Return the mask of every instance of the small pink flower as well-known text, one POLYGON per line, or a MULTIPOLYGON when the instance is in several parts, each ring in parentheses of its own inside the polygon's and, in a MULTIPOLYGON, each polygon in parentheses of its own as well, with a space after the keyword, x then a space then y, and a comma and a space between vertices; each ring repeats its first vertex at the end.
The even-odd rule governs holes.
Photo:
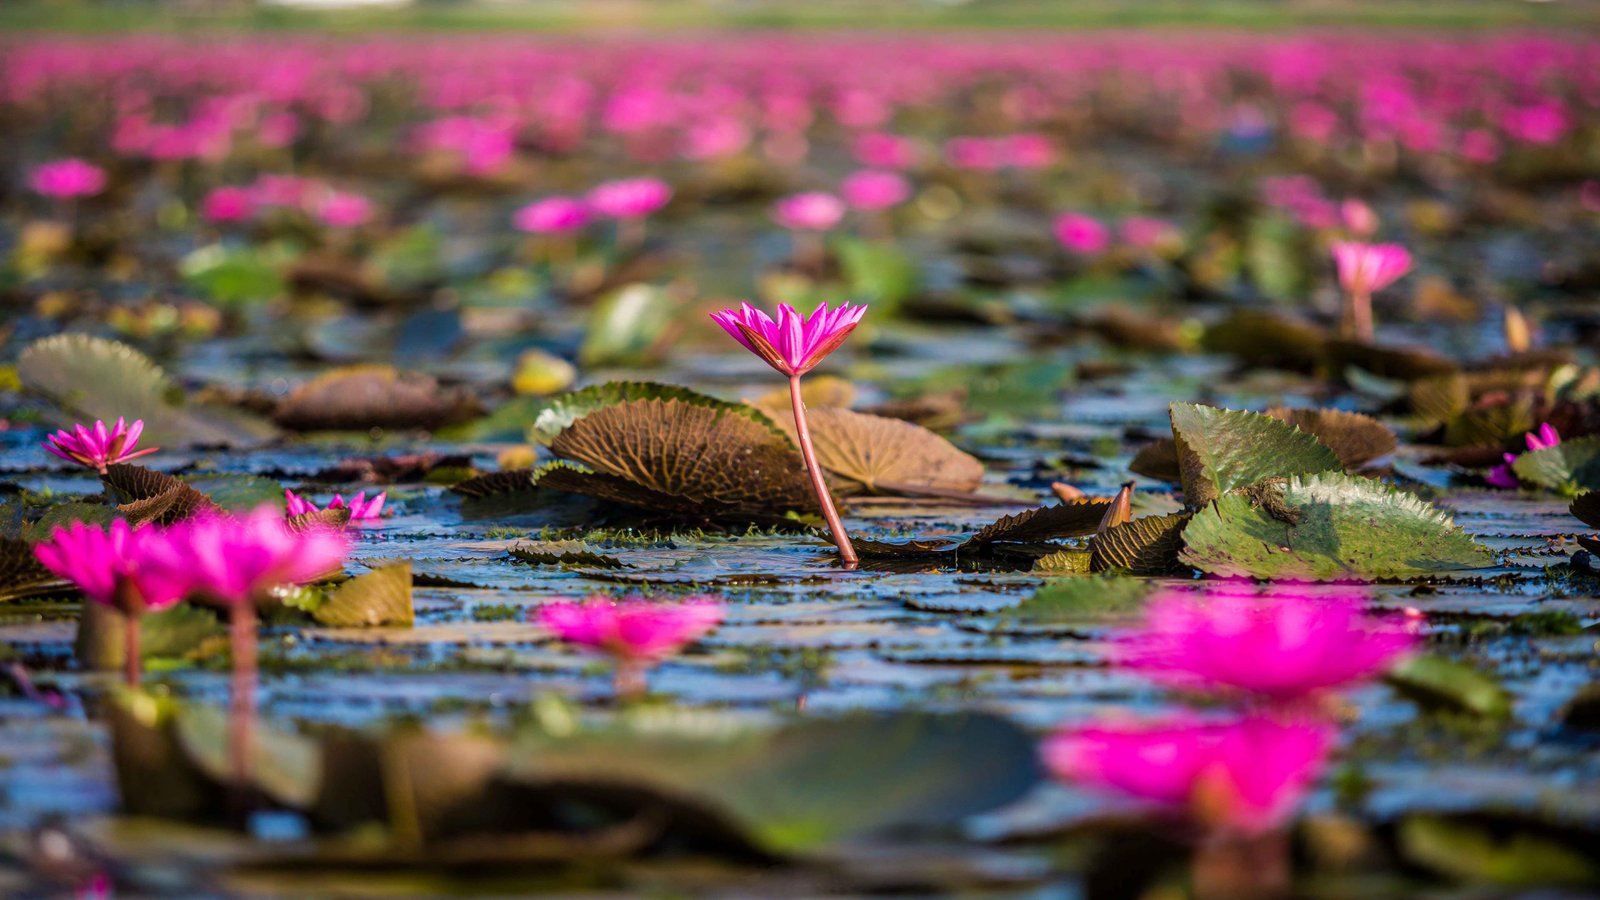
POLYGON ((1488 129, 1472 129, 1463 133, 1459 140, 1458 151, 1461 157, 1469 162, 1484 165, 1495 162, 1501 156, 1501 145, 1499 139, 1488 129))
POLYGON ((1363 596, 1353 592, 1335 596, 1311 596, 1288 589, 1271 590, 1263 595, 1227 588, 1204 595, 1180 591, 1165 591, 1150 602, 1142 628, 1120 639, 1116 657, 1121 664, 1179 687, 1207 689, 1225 688, 1246 692, 1279 702, 1291 702, 1372 677, 1414 648, 1417 638, 1410 624, 1398 619, 1370 617, 1363 613, 1363 596))
POLYGON ((811 370, 845 341, 868 310, 865 305, 851 307, 847 302, 831 311, 825 301, 815 309, 809 318, 804 318, 791 306, 780 303, 777 321, 746 303, 738 309, 726 309, 712 315, 713 320, 744 346, 781 373, 792 376, 801 375, 811 370))
POLYGON ((216 514, 198 516, 170 527, 144 551, 142 573, 187 596, 200 596, 230 605, 255 601, 275 587, 310 581, 340 567, 349 550, 347 539, 338 531, 317 528, 301 532, 290 531, 277 509, 267 504, 240 519, 216 514))
POLYGON ((103 421, 97 420, 91 430, 80 424, 74 426, 73 432, 59 430, 47 438, 44 448, 57 457, 89 467, 104 473, 109 465, 121 463, 155 452, 160 448, 150 448, 133 452, 145 425, 140 419, 128 426, 123 418, 119 418, 114 426, 109 430, 103 421))
POLYGON ((1064 247, 1075 254, 1087 256, 1099 255, 1109 248, 1111 241, 1110 233, 1104 224, 1092 217, 1077 213, 1065 213, 1056 218, 1054 225, 1055 236, 1064 247))
POLYGON ((591 189, 586 198, 590 207, 603 216, 622 219, 646 217, 664 207, 671 198, 672 188, 659 179, 645 177, 607 181, 591 189))
POLYGON ((107 175, 103 169, 79 158, 66 158, 41 164, 32 170, 29 177, 29 185, 36 193, 58 199, 67 199, 97 195, 106 187, 107 175))
POLYGON ((538 610, 537 621, 562 640, 611 655, 624 662, 653 664, 719 625, 725 614, 724 605, 713 597, 698 595, 678 603, 652 601, 639 597, 616 602, 597 594, 582 602, 564 600, 545 605, 538 610))
POLYGON ((356 193, 331 190, 315 203, 315 213, 325 225, 336 228, 354 228, 365 224, 373 218, 374 206, 368 198, 356 193))
POLYGON ((1405 275, 1411 269, 1412 259, 1410 253, 1403 246, 1392 244, 1370 244, 1354 241, 1335 241, 1332 246, 1341 286, 1351 294, 1369 294, 1383 289, 1405 275))
POLYGON ((202 200, 200 210, 202 216, 207 220, 214 223, 228 223, 247 220, 255 214, 256 202, 254 194, 250 189, 232 186, 222 186, 212 190, 202 200))
POLYGON ((575 198, 557 196, 543 199, 524 206, 516 211, 512 222, 518 230, 534 233, 567 233, 581 229, 590 221, 591 212, 587 204, 575 198))
POLYGON ((850 207, 860 210, 880 210, 905 202, 911 194, 911 186, 905 177, 894 171, 867 169, 855 172, 845 178, 841 184, 840 190, 844 200, 850 207))
MULTIPOLYGON (((327 509, 339 509, 348 507, 350 511, 350 523, 379 520, 386 498, 386 492, 380 492, 368 500, 363 490, 347 500, 340 494, 335 494, 327 509)), ((320 512, 319 508, 312 502, 286 489, 285 494, 286 514, 291 517, 320 512)))
POLYGON ((837 196, 822 192, 804 192, 781 198, 773 207, 773 218, 780 226, 792 230, 825 231, 837 226, 846 211, 843 203, 837 196))
POLYGON ((1491 486, 1500 489, 1513 490, 1519 487, 1520 483, 1512 470, 1511 465, 1515 459, 1515 455, 1508 453, 1504 455, 1505 462, 1491 469, 1485 477, 1486 482, 1491 486))
POLYGON ((1541 424, 1538 429, 1524 435, 1524 441, 1529 451, 1535 451, 1557 446, 1561 443, 1560 435, 1550 423, 1546 422, 1541 424))
POLYGON ((147 609, 163 609, 181 600, 184 592, 168 580, 143 572, 143 555, 152 540, 160 540, 159 532, 148 526, 133 529, 125 520, 116 520, 106 529, 80 522, 55 529, 48 540, 35 546, 34 553, 39 562, 52 572, 72 582, 93 602, 118 608, 125 613, 137 613, 147 609), (133 597, 123 593, 131 588, 133 597))
MULTIPOLYGON (((1516 489, 1521 485, 1512 467, 1519 455, 1507 452, 1502 455, 1503 463, 1493 468, 1485 477, 1486 482, 1491 486, 1502 489, 1516 489)), ((1537 430, 1524 434, 1524 442, 1529 452, 1545 449, 1559 445, 1561 441, 1559 433, 1549 422, 1541 424, 1537 430)))
POLYGON ((855 157, 861 164, 878 168, 897 169, 908 169, 916 164, 916 146, 911 139, 887 133, 876 132, 863 134, 856 138, 852 146, 855 157))
POLYGON ((1022 133, 1000 139, 1001 154, 1011 166, 1022 169, 1037 169, 1048 168, 1057 161, 1058 154, 1053 142, 1045 135, 1030 133, 1022 133))
POLYGON ((944 145, 946 159, 953 165, 959 168, 977 171, 991 171, 1001 168, 1006 162, 1007 147, 998 140, 980 137, 965 136, 950 138, 944 145))
POLYGON ((249 189, 255 203, 260 206, 269 207, 301 207, 317 186, 313 181, 302 177, 271 174, 261 174, 249 189))
POLYGON ((1208 827, 1257 834, 1271 830, 1291 816, 1323 768, 1335 737, 1333 726, 1307 722, 1284 722, 1257 716, 1222 722, 1200 720, 1185 713, 1164 718, 1066 729, 1047 739, 1040 748, 1046 767, 1058 778, 1094 787, 1107 788, 1158 804, 1208 827))
POLYGON ((1379 221, 1376 214, 1368 204, 1356 199, 1347 199, 1340 206, 1341 218, 1347 231, 1355 237, 1365 239, 1375 234, 1379 226, 1379 221))

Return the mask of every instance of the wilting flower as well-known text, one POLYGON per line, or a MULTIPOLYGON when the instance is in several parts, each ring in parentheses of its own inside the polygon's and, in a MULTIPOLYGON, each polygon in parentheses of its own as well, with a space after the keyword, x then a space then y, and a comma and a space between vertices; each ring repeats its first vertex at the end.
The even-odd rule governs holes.
POLYGON ((536 620, 562 640, 609 655, 617 661, 615 681, 617 694, 627 696, 642 693, 644 670, 717 626, 725 615, 724 604, 711 596, 697 595, 680 602, 653 601, 638 597, 617 601, 597 595, 580 602, 563 600, 545 605, 538 610, 536 620))
POLYGON ((1351 294, 1369 294, 1383 289, 1405 275, 1411 267, 1412 259, 1410 253, 1403 246, 1392 244, 1370 244, 1354 241, 1336 241, 1332 246, 1341 286, 1351 294))
POLYGON ((843 304, 831 311, 826 303, 818 305, 809 318, 804 318, 791 306, 780 303, 777 321, 746 303, 738 309, 726 309, 712 315, 713 319, 734 338, 777 370, 791 377, 802 375, 811 370, 845 341, 866 313, 868 307, 843 304))
POLYGON ((1089 256, 1101 254, 1110 246, 1110 233, 1104 224, 1092 217, 1077 213, 1067 213, 1057 217, 1054 223, 1054 232, 1057 239, 1065 248, 1076 254, 1089 256))
MULTIPOLYGON (((1520 485, 1512 467, 1519 454, 1503 453, 1503 463, 1493 468, 1485 478, 1491 486, 1504 489, 1515 489, 1520 485)), ((1524 441, 1529 452, 1545 449, 1559 445, 1561 441, 1560 435, 1549 422, 1541 424, 1537 430, 1524 434, 1524 441)))
POLYGON ((84 160, 76 158, 65 158, 36 166, 30 173, 28 181, 30 188, 39 194, 57 199, 69 199, 96 195, 106 187, 107 176, 104 170, 84 160))
POLYGON ((600 184, 590 190, 586 198, 588 205, 595 211, 604 216, 621 219, 640 218, 650 215, 666 205, 672 195, 672 188, 659 179, 645 177, 608 181, 600 184))
POLYGON ((149 546, 145 556, 147 571, 185 586, 185 593, 229 604, 247 604, 265 597, 273 588, 309 581, 339 568, 349 550, 347 540, 337 532, 319 528, 297 533, 289 529, 275 507, 265 505, 238 519, 220 515, 201 515, 166 528, 164 539, 149 546))
POLYGON ((837 225, 846 211, 843 202, 836 196, 823 192, 805 192, 781 198, 773 206, 773 219, 781 226, 790 230, 813 231, 826 231, 837 225))
POLYGON ((870 211, 884 209, 903 203, 910 196, 911 186, 905 177, 894 171, 866 169, 852 173, 843 180, 840 187, 841 194, 846 203, 854 209, 870 211))
POLYGON ((1413 625, 1400 617, 1373 617, 1365 614, 1360 593, 1318 597, 1281 589, 1259 595, 1229 589, 1205 595, 1167 590, 1150 601, 1142 628, 1120 639, 1116 656, 1120 663, 1166 682, 1190 688, 1239 690, 1280 702, 1295 701, 1378 674, 1416 646, 1417 638, 1413 625))
POLYGON ((1335 737, 1333 726, 1252 716, 1230 721, 1207 721, 1184 713, 1164 718, 1068 728, 1047 739, 1041 749, 1045 765, 1058 778, 1090 786, 1116 790, 1186 815, 1205 827, 1249 834, 1271 830, 1289 818, 1323 768, 1335 737))
POLYGON ((558 196, 546 198, 527 205, 517 210, 513 217, 513 223, 518 230, 534 233, 565 233, 581 229, 590 221, 591 211, 587 204, 576 198, 558 196))
MULTIPOLYGON (((386 499, 386 492, 379 492, 370 499, 366 498, 365 491, 360 491, 347 501, 341 494, 336 493, 326 508, 331 509, 349 508, 351 523, 375 520, 379 518, 386 499)), ((315 513, 321 511, 314 503, 298 495, 294 491, 285 489, 286 514, 291 517, 315 513)))
POLYGON ((144 427, 141 419, 128 426, 121 417, 109 430, 103 421, 97 420, 91 430, 78 423, 71 432, 60 430, 49 436, 44 446, 47 451, 60 458, 92 468, 104 473, 109 465, 122 463, 157 451, 160 448, 149 448, 133 452, 144 427))
POLYGON ((236 186, 222 186, 213 189, 201 200, 200 213, 206 220, 216 223, 226 223, 242 221, 248 219, 254 215, 256 208, 256 197, 250 189, 236 186))

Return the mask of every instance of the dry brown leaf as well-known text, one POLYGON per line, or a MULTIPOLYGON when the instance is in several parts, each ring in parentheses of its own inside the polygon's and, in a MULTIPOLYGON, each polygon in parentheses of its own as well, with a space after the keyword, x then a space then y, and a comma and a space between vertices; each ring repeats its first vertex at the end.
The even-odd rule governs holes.
POLYGON ((1313 435, 1336 454, 1345 468, 1353 470, 1393 452, 1398 448, 1398 439, 1389 428, 1377 420, 1362 414, 1333 409, 1314 409, 1277 407, 1266 411, 1268 415, 1295 426, 1313 435))
MULTIPOLYGON (((870 494, 970 494, 981 485, 984 473, 982 463, 935 433, 910 422, 842 409, 821 408, 808 411, 808 422, 820 465, 828 472, 842 478, 870 494)), ((778 422, 793 436, 793 418, 778 418, 778 422)))
POLYGON ((274 415, 275 420, 284 427, 305 431, 322 430, 364 430, 372 428, 434 428, 466 421, 481 415, 482 408, 475 396, 467 389, 444 389, 433 377, 418 373, 401 373, 388 365, 351 366, 329 372, 303 385, 282 401, 274 415))

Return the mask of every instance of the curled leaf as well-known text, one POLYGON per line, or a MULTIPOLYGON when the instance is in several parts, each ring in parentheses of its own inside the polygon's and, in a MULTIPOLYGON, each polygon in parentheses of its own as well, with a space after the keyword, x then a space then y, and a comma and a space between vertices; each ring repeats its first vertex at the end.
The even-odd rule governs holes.
POLYGON ((1339 458, 1313 436, 1289 424, 1259 413, 1220 409, 1196 404, 1172 403, 1170 412, 1186 505, 1196 508, 1229 492, 1268 478, 1336 471, 1342 469, 1339 458))

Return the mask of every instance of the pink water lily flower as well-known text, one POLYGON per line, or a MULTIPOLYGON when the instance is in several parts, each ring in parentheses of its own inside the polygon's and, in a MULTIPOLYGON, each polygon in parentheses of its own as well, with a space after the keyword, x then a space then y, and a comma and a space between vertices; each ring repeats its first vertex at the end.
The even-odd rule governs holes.
POLYGON ((1357 339, 1370 342, 1374 335, 1371 301, 1372 294, 1390 285, 1408 272, 1412 263, 1411 255, 1404 247, 1393 244, 1370 244, 1358 241, 1336 241, 1331 245, 1339 280, 1346 297, 1345 324, 1357 339))
POLYGON ((665 206, 672 196, 672 188, 660 179, 642 177, 616 180, 604 182, 591 189, 586 198, 589 207, 603 216, 622 219, 641 218, 650 215, 665 206))
POLYGON ((235 186, 222 186, 213 189, 202 199, 200 209, 202 217, 213 223, 229 223, 247 220, 256 213, 256 197, 254 191, 248 188, 235 186))
POLYGON ((562 600, 545 605, 537 611, 537 621, 564 641, 609 655, 616 660, 615 690, 619 696, 633 696, 644 692, 644 670, 717 626, 725 616, 725 604, 710 595, 694 595, 681 602, 654 601, 635 596, 618 602, 597 594, 581 602, 562 600))
POLYGON ((561 196, 555 196, 533 202, 517 210, 513 217, 513 223, 518 230, 533 233, 566 233, 582 229, 591 220, 590 206, 580 199, 561 196))
POLYGON ((1263 593, 1231 588, 1204 594, 1172 590, 1157 595, 1148 606, 1142 628, 1120 638, 1115 655, 1119 663, 1168 683, 1187 688, 1236 690, 1281 703, 1302 700, 1379 674, 1417 646, 1416 624, 1402 617, 1374 617, 1363 613, 1364 597, 1358 592, 1316 596, 1281 588, 1263 593))
POLYGON ((38 165, 31 171, 28 181, 30 188, 40 195, 62 200, 97 195, 104 189, 107 183, 107 175, 103 169, 79 158, 65 158, 38 165))
MULTIPOLYGON (((1503 463, 1495 467, 1485 476, 1485 480, 1493 487, 1504 489, 1516 489, 1520 483, 1512 468, 1519 454, 1503 453, 1503 463)), ((1559 433, 1549 422, 1541 424, 1537 430, 1524 434, 1524 442, 1529 452, 1541 450, 1559 445, 1561 441, 1559 433)))
POLYGON ((1093 217, 1077 213, 1065 213, 1056 218, 1053 228, 1056 238, 1065 248, 1073 253, 1084 256, 1094 256, 1104 252, 1110 247, 1111 235, 1105 225, 1093 217))
POLYGON ((142 420, 135 420, 130 426, 120 416, 115 425, 108 429, 103 420, 97 420, 91 429, 79 424, 75 425, 72 432, 60 430, 48 436, 44 448, 55 456, 105 473, 109 465, 121 463, 155 452, 160 448, 148 448, 133 452, 144 427, 142 420))
POLYGON ((1291 816, 1324 767, 1336 734, 1332 725, 1251 716, 1231 721, 1204 721, 1187 713, 1162 718, 1068 728, 1047 739, 1040 748, 1045 765, 1057 778, 1085 785, 1118 791, 1186 816, 1206 828, 1245 834, 1259 834, 1276 828, 1291 816))
POLYGON ((781 226, 787 229, 799 231, 827 231, 836 226, 844 216, 845 204, 836 196, 823 192, 804 192, 782 198, 776 202, 773 208, 773 219, 781 226))
POLYGON ((369 199, 357 193, 338 191, 329 191, 315 203, 315 213, 323 224, 336 228, 356 228, 371 221, 375 213, 375 207, 369 199))
MULTIPOLYGON (((340 509, 348 507, 350 511, 350 523, 357 523, 376 520, 380 517, 386 498, 386 492, 379 492, 370 499, 366 498, 365 491, 360 491, 347 501, 341 494, 335 494, 327 509, 340 509)), ((314 513, 321 511, 314 503, 298 495, 293 490, 285 489, 286 514, 291 517, 314 513)))
POLYGON ((265 505, 238 519, 217 514, 196 516, 165 529, 163 539, 149 547, 144 557, 148 571, 184 585, 186 595, 203 597, 229 605, 248 604, 264 598, 273 588, 307 582, 339 568, 349 550, 348 540, 337 532, 323 529, 292 532, 274 506, 265 505))
POLYGON ((825 301, 807 319, 787 304, 780 304, 776 322, 764 312, 746 303, 737 309, 725 309, 712 315, 713 320, 745 347, 783 374, 796 377, 810 371, 843 343, 865 315, 866 305, 852 306, 846 302, 831 311, 825 301))
POLYGON ((1340 205, 1340 216, 1347 231, 1357 238, 1366 239, 1375 234, 1379 226, 1379 220, 1374 210, 1365 202, 1355 199, 1347 199, 1340 205))
POLYGON ((874 169, 866 169, 852 173, 841 182, 840 191, 845 202, 854 209, 868 211, 885 209, 905 202, 911 195, 911 186, 908 180, 898 172, 874 169))

